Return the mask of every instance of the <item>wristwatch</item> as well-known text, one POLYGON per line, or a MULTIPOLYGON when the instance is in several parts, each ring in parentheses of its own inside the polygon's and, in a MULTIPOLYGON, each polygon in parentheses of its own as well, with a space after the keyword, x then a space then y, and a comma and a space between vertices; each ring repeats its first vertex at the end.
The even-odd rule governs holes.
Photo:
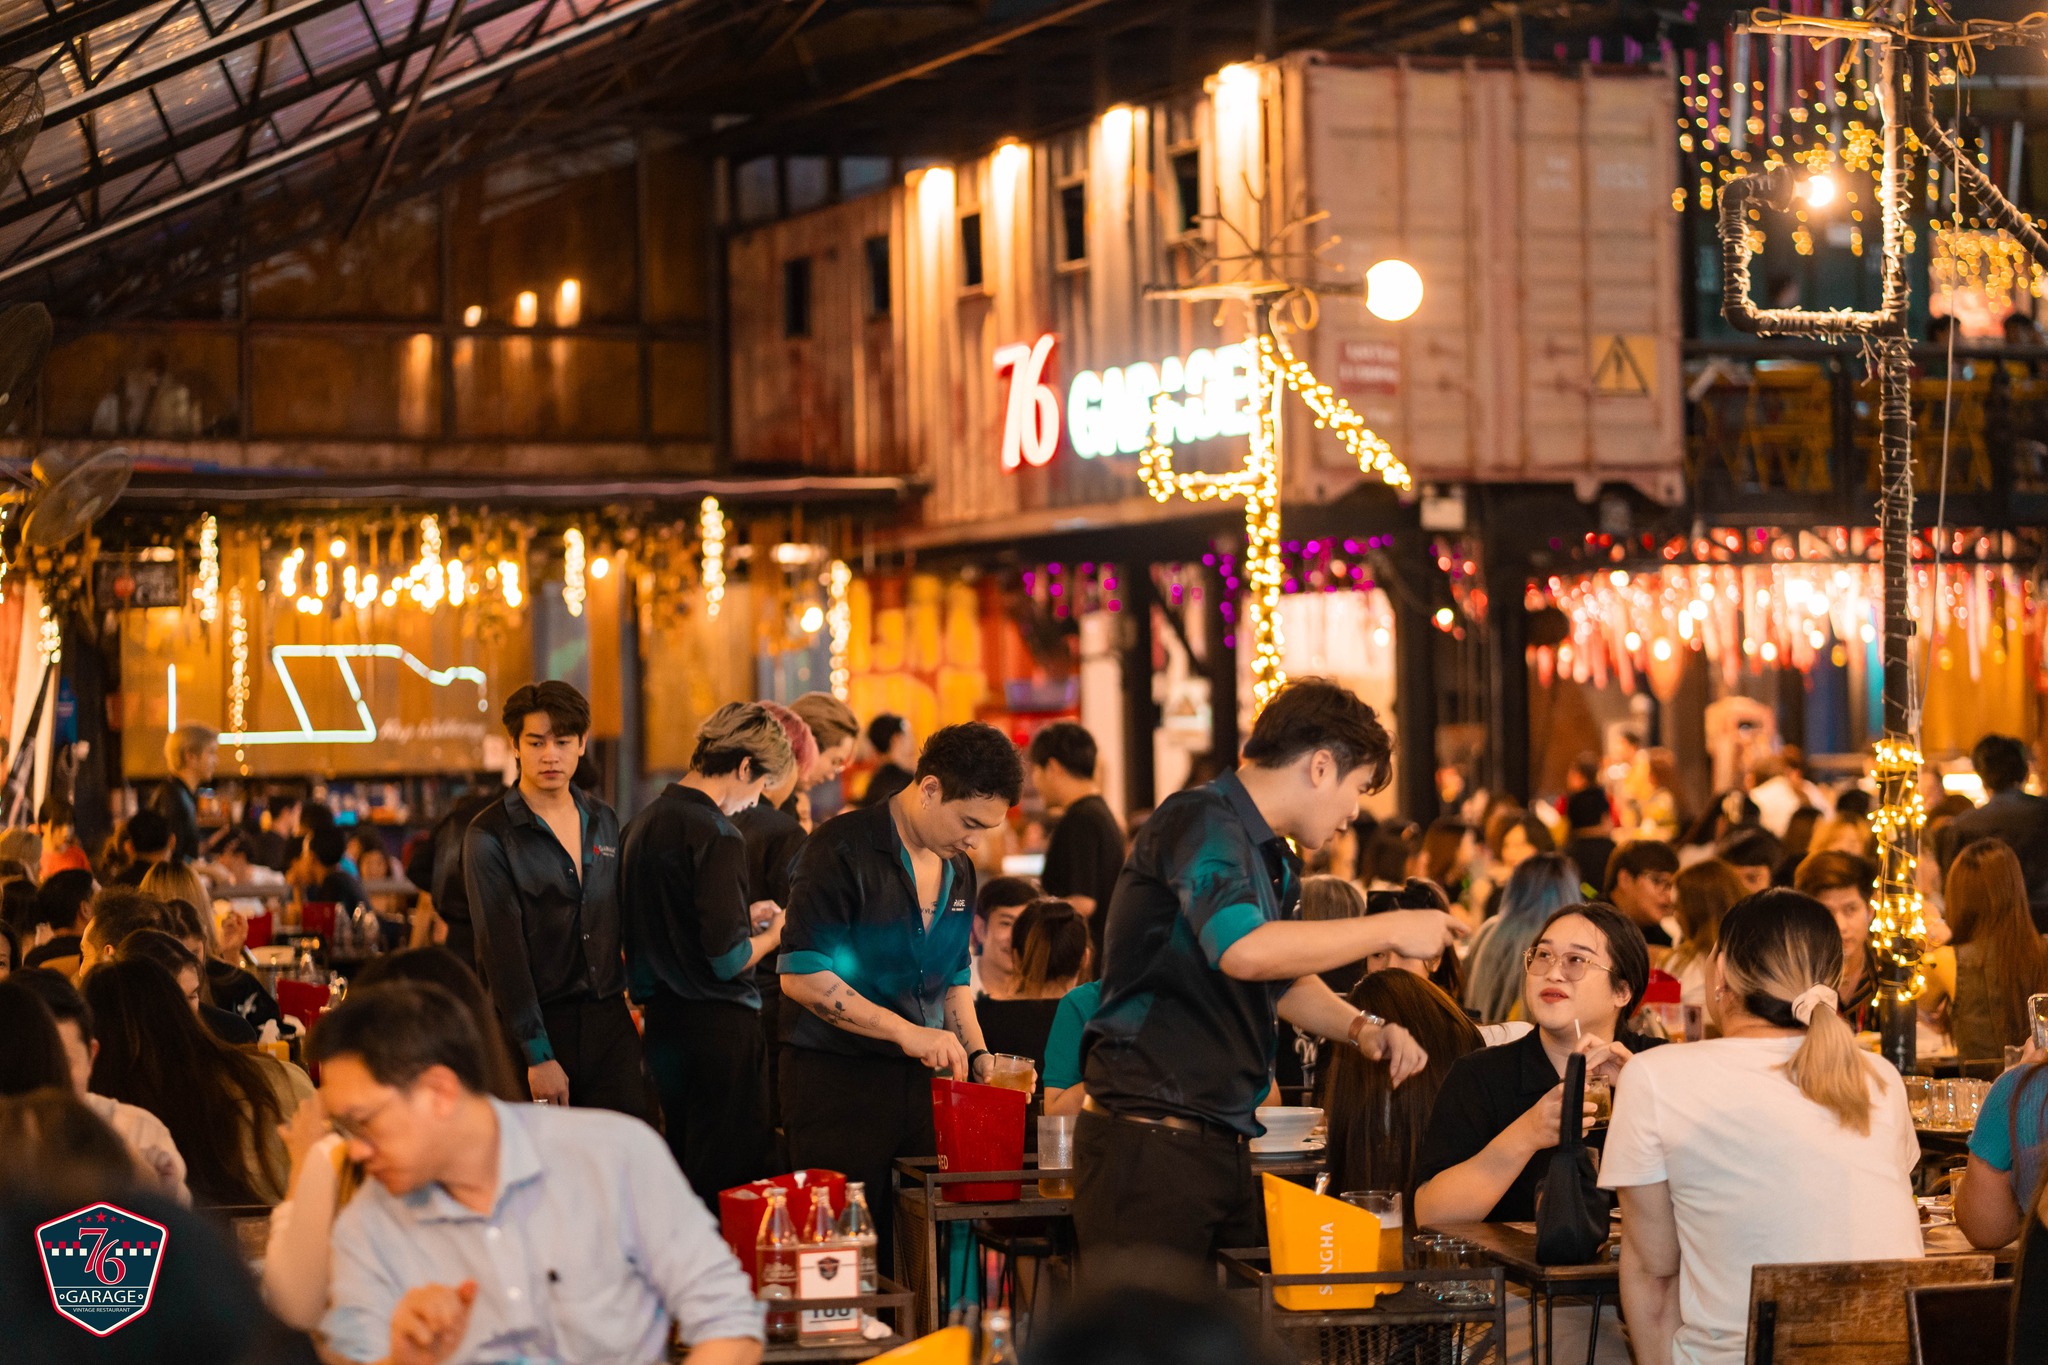
POLYGON ((1355 1048, 1360 1046, 1359 1040, 1362 1032, 1368 1026, 1379 1028, 1385 1027, 1386 1021, 1381 1017, 1367 1011, 1361 1011, 1352 1021, 1348 1030, 1348 1039, 1355 1048))
POLYGON ((975 1049, 969 1053, 967 1060, 968 1078, 971 1082, 974 1078, 974 1071, 976 1059, 984 1057, 993 1057, 992 1053, 985 1049, 975 1049))

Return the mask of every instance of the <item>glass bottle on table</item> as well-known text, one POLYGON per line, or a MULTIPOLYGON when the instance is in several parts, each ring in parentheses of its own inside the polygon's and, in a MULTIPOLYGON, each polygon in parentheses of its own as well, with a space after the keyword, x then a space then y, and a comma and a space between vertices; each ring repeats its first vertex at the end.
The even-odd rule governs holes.
POLYGON ((757 1296, 767 1303, 766 1329, 769 1342, 788 1343, 797 1340, 798 1322, 795 1310, 778 1310, 775 1303, 797 1298, 799 1239, 787 1206, 787 1192, 777 1186, 767 1191, 768 1204, 757 1241, 757 1296))
POLYGON ((857 1248, 859 1261, 859 1280, 862 1294, 875 1294, 878 1286, 877 1234, 866 1200, 864 1182, 852 1181, 846 1184, 845 1206, 840 1215, 840 1234, 857 1248))
POLYGON ((983 1316, 983 1334, 980 1353, 976 1365, 1017 1365, 1017 1356, 1011 1336, 1011 1315, 1003 1309, 991 1308, 983 1316))

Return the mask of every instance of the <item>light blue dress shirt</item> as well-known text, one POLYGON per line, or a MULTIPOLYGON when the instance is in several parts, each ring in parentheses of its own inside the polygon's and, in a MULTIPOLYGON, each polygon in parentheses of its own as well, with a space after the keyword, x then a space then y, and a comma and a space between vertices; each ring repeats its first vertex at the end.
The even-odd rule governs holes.
POLYGON ((609 1111, 492 1103, 499 1122, 499 1191, 488 1215, 465 1208, 436 1183, 400 1198, 369 1181, 339 1215, 333 1232, 332 1303, 322 1325, 330 1348, 351 1360, 374 1361, 388 1354, 391 1316, 407 1290, 474 1279, 479 1289, 456 1361, 640 1365, 664 1360, 672 1320, 686 1345, 721 1338, 763 1338, 763 1316, 746 1277, 704 1205, 688 1187, 663 1140, 645 1123, 609 1111))

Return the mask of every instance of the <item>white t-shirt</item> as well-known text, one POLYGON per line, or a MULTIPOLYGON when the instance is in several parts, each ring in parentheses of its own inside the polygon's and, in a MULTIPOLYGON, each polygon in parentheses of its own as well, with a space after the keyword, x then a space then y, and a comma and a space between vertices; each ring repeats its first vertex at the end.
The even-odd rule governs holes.
POLYGON ((1669 1183, 1680 1250, 1680 1327, 1673 1342, 1675 1365, 1743 1365, 1752 1269, 1755 1265, 1916 1258, 1925 1254, 1909 1177, 1920 1154, 1899 1075, 1878 1059, 1859 1053, 1877 1086, 1868 1136, 1844 1128, 1830 1112, 1806 1098, 1781 1070, 1802 1042, 1800 1038, 1721 1039, 1652 1049, 1632 1059, 1621 1074, 1599 1176, 1607 1189, 1669 1183))

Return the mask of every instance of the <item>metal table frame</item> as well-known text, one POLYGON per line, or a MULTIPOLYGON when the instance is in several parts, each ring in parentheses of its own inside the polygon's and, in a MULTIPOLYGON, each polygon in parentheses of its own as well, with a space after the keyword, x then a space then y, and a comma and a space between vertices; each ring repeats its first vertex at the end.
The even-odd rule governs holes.
POLYGON ((1458 1357, 1465 1360, 1492 1348, 1501 1362, 1507 1359, 1506 1314, 1506 1269, 1498 1263, 1489 1268, 1412 1270, 1408 1269, 1336 1274, 1276 1274, 1271 1271, 1268 1247, 1218 1250, 1216 1264, 1219 1288, 1256 1291, 1261 1326, 1284 1340, 1283 1329, 1320 1328, 1484 1325, 1488 1330, 1475 1341, 1463 1345, 1458 1357), (1326 1311, 1286 1309, 1278 1304, 1277 1291, 1287 1288, 1401 1284, 1400 1290, 1384 1295, 1371 1308, 1326 1311), (1422 1294, 1419 1287, 1433 1282, 1477 1280, 1491 1279, 1490 1301, 1484 1305, 1459 1306, 1440 1304, 1422 1294))

